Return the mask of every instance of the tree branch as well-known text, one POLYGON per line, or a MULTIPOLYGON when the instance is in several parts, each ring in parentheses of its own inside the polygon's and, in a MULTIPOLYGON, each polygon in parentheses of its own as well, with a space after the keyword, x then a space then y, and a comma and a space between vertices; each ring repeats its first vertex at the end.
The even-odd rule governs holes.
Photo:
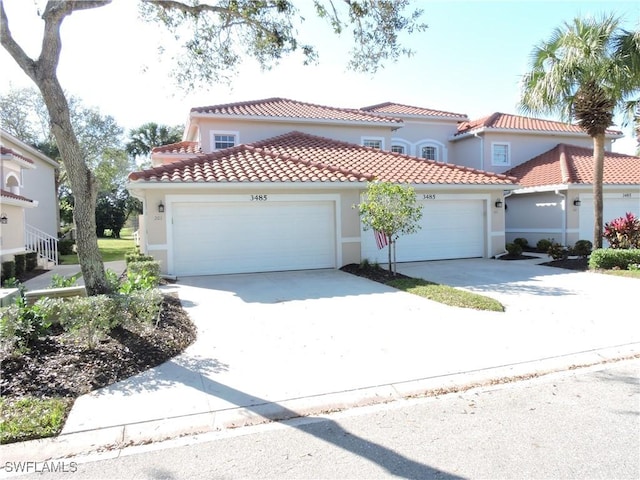
POLYGON ((10 31, 8 21, 2 0, 0 0, 0 42, 2 45, 13 58, 23 71, 33 80, 35 80, 36 70, 36 62, 28 56, 20 46, 14 39, 10 31))

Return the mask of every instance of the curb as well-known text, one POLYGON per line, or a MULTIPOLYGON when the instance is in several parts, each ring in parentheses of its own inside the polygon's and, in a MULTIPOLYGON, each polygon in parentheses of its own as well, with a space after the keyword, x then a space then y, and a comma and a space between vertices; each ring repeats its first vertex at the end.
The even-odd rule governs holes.
MULTIPOLYGON (((0 453, 4 462, 39 462, 97 453, 112 452, 115 457, 126 447, 141 445, 192 435, 256 425, 341 411, 352 408, 383 404, 405 399, 436 396, 539 377, 558 372, 620 361, 640 358, 640 343, 629 344, 472 371, 454 373, 384 385, 265 403, 249 407, 241 407, 170 418, 59 435, 58 437, 20 442, 0 446, 0 453)), ((9 477, 0 464, 0 477, 9 477)))

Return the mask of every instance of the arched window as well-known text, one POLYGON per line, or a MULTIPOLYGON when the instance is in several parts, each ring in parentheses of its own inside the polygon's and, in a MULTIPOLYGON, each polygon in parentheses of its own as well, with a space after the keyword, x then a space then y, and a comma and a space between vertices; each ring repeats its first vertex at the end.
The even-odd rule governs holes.
POLYGON ((12 193, 17 194, 19 194, 20 184, 18 177, 13 173, 10 173, 7 177, 5 185, 7 190, 12 193))
POLYGON ((428 145, 421 148, 420 157, 425 159, 432 160, 438 160, 438 148, 432 145, 428 145))

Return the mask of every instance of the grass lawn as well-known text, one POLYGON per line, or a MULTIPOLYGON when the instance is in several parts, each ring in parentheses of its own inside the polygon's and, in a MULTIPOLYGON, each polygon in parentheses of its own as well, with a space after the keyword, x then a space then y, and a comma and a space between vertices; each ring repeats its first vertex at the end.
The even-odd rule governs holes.
POLYGON ((57 398, 44 399, 29 397, 25 397, 16 400, 1 398, 0 403, 0 444, 3 444, 40 438, 55 436, 61 431, 73 401, 71 399, 57 398))
MULTIPOLYGON (((132 232, 130 228, 126 228, 121 231, 121 238, 117 239, 108 237, 104 238, 98 238, 98 247, 104 262, 123 260, 126 253, 132 250, 135 246, 132 232)), ((77 254, 73 254, 60 256, 60 263, 66 265, 79 264, 77 254)))
POLYGON ((401 279, 391 280, 387 282, 388 285, 403 291, 424 297, 431 300, 451 306, 481 310, 485 310, 503 312, 504 308, 502 304, 496 300, 488 297, 447 286, 420 279, 401 279))
POLYGON ((595 270, 596 272, 601 273, 617 276, 640 279, 640 270, 616 270, 613 269, 609 270, 595 270))

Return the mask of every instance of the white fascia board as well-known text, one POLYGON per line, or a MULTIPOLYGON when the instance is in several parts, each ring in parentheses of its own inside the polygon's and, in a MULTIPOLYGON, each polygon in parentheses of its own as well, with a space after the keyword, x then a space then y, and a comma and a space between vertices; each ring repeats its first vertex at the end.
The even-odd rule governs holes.
MULTIPOLYGON (((39 159, 55 168, 59 168, 58 163, 44 154, 5 131, 0 129, 0 136, 8 138, 11 141, 15 143, 22 149, 26 151, 31 155, 39 158, 39 159)), ((30 168, 36 168, 34 165, 30 168)))
POLYGON ((555 184, 553 185, 546 185, 531 187, 518 188, 512 191, 514 195, 523 194, 536 193, 540 193, 559 190, 568 190, 569 185, 565 184, 555 184))
MULTIPOLYGON (((141 195, 143 190, 171 190, 186 189, 201 190, 205 189, 236 190, 240 189, 250 191, 288 189, 308 189, 312 190, 325 189, 366 189, 369 182, 280 182, 258 183, 195 183, 129 182, 126 187, 134 196, 141 195)), ((446 184, 410 183, 409 187, 422 190, 426 189, 439 191, 452 190, 476 191, 489 189, 502 190, 512 190, 517 189, 519 185, 485 184, 446 184)))
POLYGON ((191 112, 191 118, 223 119, 228 121, 237 120, 245 120, 272 123, 302 123, 317 124, 340 125, 367 126, 381 126, 395 128, 403 127, 404 122, 381 121, 371 120, 373 121, 350 120, 323 119, 291 117, 276 117, 248 115, 234 115, 212 114, 197 112, 191 112))
POLYGON ((213 183, 209 182, 189 183, 159 182, 129 182, 126 187, 128 191, 138 193, 143 190, 167 190, 190 189, 196 190, 211 189, 218 189, 222 190, 237 189, 251 190, 255 191, 262 190, 291 189, 338 189, 361 188, 367 186, 367 182, 295 182, 233 183, 229 182, 223 183, 213 183))
POLYGON ((34 208, 38 206, 38 201, 33 200, 31 201, 22 200, 9 197, 5 197, 1 197, 1 201, 3 205, 8 205, 21 207, 26 208, 34 208))
POLYGON ((36 169, 36 164, 28 162, 17 155, 11 154, 4 154, 0 156, 3 161, 9 162, 13 162, 22 168, 27 169, 36 169))
MULTIPOLYGON (((520 129, 503 129, 482 127, 468 131, 467 132, 449 137, 449 141, 455 141, 472 136, 476 134, 488 133, 509 134, 521 134, 547 136, 571 136, 587 138, 590 136, 585 132, 573 132, 551 131, 520 129)), ((605 138, 610 139, 616 139, 623 138, 625 134, 619 133, 621 134, 605 134, 605 138)))

